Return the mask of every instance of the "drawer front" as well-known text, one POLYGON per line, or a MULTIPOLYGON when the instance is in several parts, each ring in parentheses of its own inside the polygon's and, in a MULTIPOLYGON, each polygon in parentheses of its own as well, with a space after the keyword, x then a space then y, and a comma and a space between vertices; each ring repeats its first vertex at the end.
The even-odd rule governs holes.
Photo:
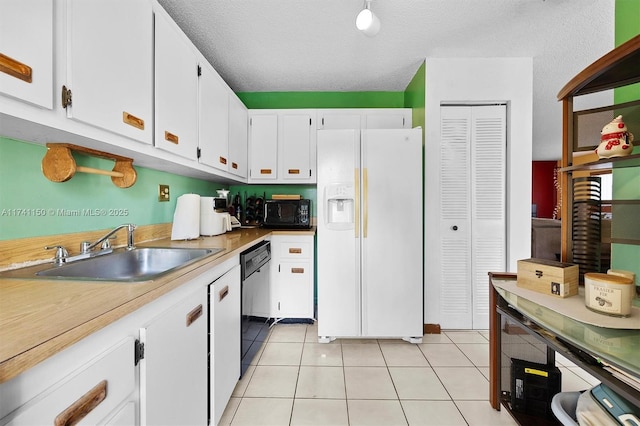
POLYGON ((19 408, 4 420, 9 420, 8 425, 24 425, 47 424, 51 425, 82 424, 88 425, 100 423, 130 395, 135 389, 134 343, 133 337, 128 337, 112 348, 77 370, 75 374, 48 389, 19 408))
POLYGON ((309 259, 311 256, 312 246, 312 242, 293 242, 287 241, 280 244, 280 258, 284 260, 299 259, 309 259))

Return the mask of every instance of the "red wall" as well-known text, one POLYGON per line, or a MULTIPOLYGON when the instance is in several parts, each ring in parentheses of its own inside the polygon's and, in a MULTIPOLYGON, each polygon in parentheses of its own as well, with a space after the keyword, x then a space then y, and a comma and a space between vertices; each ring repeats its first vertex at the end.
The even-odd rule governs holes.
POLYGON ((557 199, 556 189, 554 183, 554 171, 557 161, 532 161, 532 204, 537 204, 537 217, 542 218, 552 218, 557 199))

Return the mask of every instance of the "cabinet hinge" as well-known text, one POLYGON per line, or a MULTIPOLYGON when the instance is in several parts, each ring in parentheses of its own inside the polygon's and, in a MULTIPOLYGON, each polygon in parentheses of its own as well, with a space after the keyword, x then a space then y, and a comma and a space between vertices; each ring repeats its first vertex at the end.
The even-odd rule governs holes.
POLYGON ((72 105, 72 93, 70 89, 68 89, 64 84, 62 87, 62 94, 61 98, 62 102, 62 107, 65 108, 68 106, 72 105))
POLYGON ((140 342, 140 340, 136 339, 134 345, 134 365, 137 366, 140 360, 144 359, 144 343, 140 342))
POLYGON ((197 150, 196 154, 198 159, 202 158, 201 157, 201 148, 198 147, 197 150))
POLYGON ((200 65, 198 65, 197 68, 197 75, 199 78, 202 74, 202 69, 200 65))

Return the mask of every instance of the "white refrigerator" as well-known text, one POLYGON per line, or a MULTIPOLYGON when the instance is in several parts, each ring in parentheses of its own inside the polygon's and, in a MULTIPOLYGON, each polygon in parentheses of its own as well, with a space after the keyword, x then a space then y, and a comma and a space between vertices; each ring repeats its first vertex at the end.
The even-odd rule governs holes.
POLYGON ((351 337, 401 338, 414 343, 420 343, 423 335, 423 271, 422 132, 420 128, 410 129, 368 130, 319 130, 317 141, 317 264, 318 335, 320 342, 328 342, 336 338, 351 337))

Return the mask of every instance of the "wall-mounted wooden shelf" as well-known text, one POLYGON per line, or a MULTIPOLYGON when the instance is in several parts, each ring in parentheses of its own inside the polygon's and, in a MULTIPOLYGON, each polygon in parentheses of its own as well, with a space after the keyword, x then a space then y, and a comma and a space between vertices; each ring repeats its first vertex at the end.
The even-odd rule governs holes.
POLYGON ((88 148, 71 144, 63 143, 47 143, 47 152, 42 161, 42 170, 45 177, 54 182, 65 182, 72 178, 76 172, 80 172, 110 176, 113 183, 120 188, 127 188, 132 186, 135 182, 137 178, 137 174, 132 164, 133 159, 88 148), (81 166, 77 166, 71 151, 81 152, 93 156, 106 159, 114 160, 115 164, 112 170, 104 170, 81 166))

